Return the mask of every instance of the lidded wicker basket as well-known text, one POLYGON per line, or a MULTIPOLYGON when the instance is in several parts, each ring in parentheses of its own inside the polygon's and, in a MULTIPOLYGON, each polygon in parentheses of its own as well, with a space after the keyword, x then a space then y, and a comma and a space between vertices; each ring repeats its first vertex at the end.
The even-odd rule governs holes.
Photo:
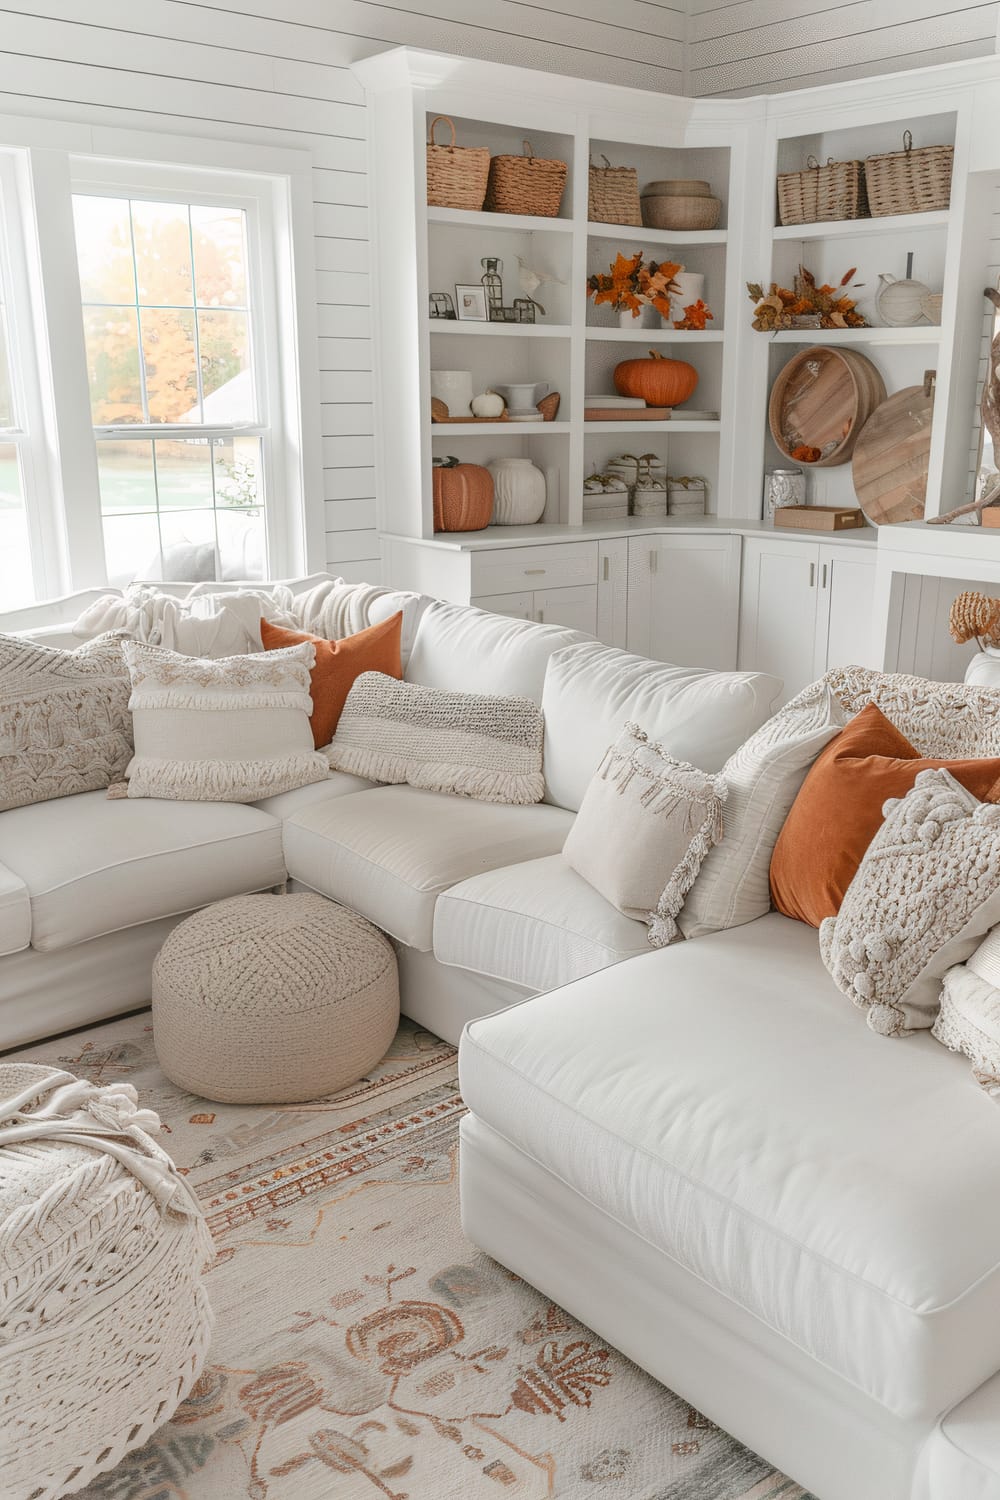
POLYGON ((637 169, 630 167, 612 167, 607 156, 601 156, 605 166, 589 166, 588 218, 589 222, 616 224, 636 227, 642 225, 637 169))
POLYGON ((457 147, 454 123, 448 116, 438 115, 430 122, 426 152, 427 201, 429 205, 474 211, 480 211, 483 207, 490 167, 490 152, 488 147, 457 147), (435 128, 443 120, 451 129, 451 142, 448 146, 436 144, 434 137, 435 128))
POLYGON ((869 157, 864 164, 872 216, 887 216, 944 209, 949 206, 954 147, 947 145, 913 148, 911 131, 905 130, 903 137, 903 150, 869 157))
POLYGON ((484 209, 493 212, 550 217, 558 216, 568 171, 567 164, 561 160, 536 157, 529 141, 524 140, 522 156, 496 155, 490 162, 484 209))
POLYGON ((806 170, 778 174, 777 182, 779 218, 782 226, 839 220, 851 220, 869 217, 865 167, 861 161, 834 162, 831 157, 825 166, 809 155, 806 170))

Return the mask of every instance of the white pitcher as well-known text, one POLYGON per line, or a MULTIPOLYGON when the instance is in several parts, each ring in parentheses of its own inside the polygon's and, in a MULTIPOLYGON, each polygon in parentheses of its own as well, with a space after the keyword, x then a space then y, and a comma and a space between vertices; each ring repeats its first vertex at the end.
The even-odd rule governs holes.
POLYGON ((922 282, 912 279, 898 280, 889 273, 880 273, 878 279, 879 285, 875 298, 877 312, 883 324, 890 327, 914 326, 927 319, 922 304, 932 290, 922 282))

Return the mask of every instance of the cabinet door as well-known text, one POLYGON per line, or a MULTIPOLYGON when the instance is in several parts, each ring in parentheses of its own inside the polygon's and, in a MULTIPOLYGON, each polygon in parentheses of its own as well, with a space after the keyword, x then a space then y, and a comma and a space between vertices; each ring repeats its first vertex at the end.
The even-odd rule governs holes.
POLYGON ((628 555, 628 539, 619 537, 602 540, 598 544, 598 598, 596 635, 607 645, 625 649, 627 642, 628 555))
POLYGON ((629 539, 628 649, 641 655, 677 664, 727 670, 736 667, 740 568, 740 537, 732 535, 701 534, 663 535, 629 539))
POLYGON ((534 596, 531 591, 526 592, 478 596, 471 598, 471 605, 490 612, 527 620, 534 620, 534 596))
POLYGON ((597 585, 584 585, 573 587, 534 591, 534 619, 540 623, 555 624, 597 635, 597 585))
POLYGON ((767 672, 782 679, 784 687, 780 701, 785 702, 815 677, 817 602, 819 595, 819 544, 776 538, 753 537, 745 539, 740 615, 739 665, 743 669, 767 672))
POLYGON ((872 612, 876 557, 875 551, 844 545, 819 544, 819 596, 814 677, 831 668, 857 664, 866 666, 877 665, 873 657, 872 612))

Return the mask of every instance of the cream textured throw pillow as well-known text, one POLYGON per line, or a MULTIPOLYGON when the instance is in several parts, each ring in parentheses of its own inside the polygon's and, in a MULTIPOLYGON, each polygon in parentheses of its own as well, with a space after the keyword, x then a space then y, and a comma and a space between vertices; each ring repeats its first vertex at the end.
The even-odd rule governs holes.
POLYGON ((933 1035, 951 1050, 962 1053, 972 1062, 974 1078, 993 1098, 1000 1098, 1000 928, 994 928, 967 962, 948 969, 944 979, 939 1012, 933 1028, 933 1035))
POLYGON ((883 1035, 896 1036, 933 1025, 938 1012, 943 976, 950 967, 967 959, 986 932, 1000 921, 1000 806, 980 802, 944 769, 922 770, 906 797, 885 802, 885 820, 848 888, 839 914, 822 922, 819 932, 821 957, 840 989, 867 1012, 868 1026, 883 1035))
POLYGON ((649 942, 656 947, 666 946, 679 934, 675 918, 707 854, 722 836, 727 787, 723 777, 706 773, 669 755, 634 723, 627 724, 615 744, 610 747, 587 789, 563 850, 565 861, 624 915, 650 924, 649 942))
POLYGON ((310 672, 316 656, 311 643, 257 655, 212 659, 190 657, 131 640, 122 647, 133 687, 129 704, 133 717, 135 753, 127 769, 127 796, 196 801, 250 802, 328 778, 327 760, 314 750, 311 726, 310 672))
POLYGON ((106 787, 122 776, 132 752, 132 726, 128 711, 129 679, 119 636, 106 634, 74 650, 59 649, 0 634, 0 811, 106 787))
POLYGON ((377 672, 365 672, 353 682, 332 740, 323 752, 333 768, 385 783, 402 784, 489 802, 522 805, 538 802, 545 792, 542 771, 543 718, 537 706, 529 698, 491 696, 435 689, 401 681, 377 672))
POLYGON ((692 938, 744 924, 767 913, 770 908, 769 867, 776 840, 805 777, 819 753, 847 722, 849 716, 822 679, 804 690, 761 727, 725 763, 721 775, 728 789, 722 842, 708 854, 677 918, 683 936, 692 938))

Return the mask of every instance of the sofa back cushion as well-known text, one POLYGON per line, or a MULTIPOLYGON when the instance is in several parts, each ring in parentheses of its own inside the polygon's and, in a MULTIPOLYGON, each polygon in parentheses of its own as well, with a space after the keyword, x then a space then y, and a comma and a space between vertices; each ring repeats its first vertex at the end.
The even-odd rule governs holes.
POLYGON ((779 679, 756 672, 718 672, 656 662, 592 642, 554 652, 546 672, 542 702, 545 730, 546 801, 577 812, 592 776, 627 721, 635 721, 671 755, 710 773, 719 771, 731 753, 768 718, 781 687, 779 679))
POLYGON ((434 602, 422 614, 410 660, 404 671, 405 680, 440 689, 504 696, 525 696, 540 704, 547 665, 554 652, 573 644, 591 642, 584 633, 553 625, 544 625, 494 614, 471 607, 434 602))
POLYGON ((969 682, 940 682, 901 673, 887 673, 851 665, 827 672, 824 679, 850 714, 857 714, 870 702, 875 703, 890 722, 904 735, 920 756, 944 760, 1000 756, 1000 682, 992 686, 969 682))

